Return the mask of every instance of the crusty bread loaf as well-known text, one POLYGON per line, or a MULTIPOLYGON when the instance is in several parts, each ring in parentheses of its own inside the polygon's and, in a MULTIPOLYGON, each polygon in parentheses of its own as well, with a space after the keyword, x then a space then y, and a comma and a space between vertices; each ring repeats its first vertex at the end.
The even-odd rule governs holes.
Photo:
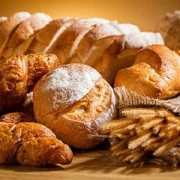
POLYGON ((11 56, 13 55, 16 48, 19 45, 25 40, 27 39, 36 32, 40 29, 42 28, 48 23, 52 20, 50 16, 46 14, 42 13, 34 13, 36 14, 32 14, 31 17, 30 17, 22 22, 15 30, 12 34, 3 52, 2 51, 2 56, 6 58, 11 56))
POLYGON ((14 29, 22 22, 26 19, 30 17, 31 15, 27 12, 19 12, 12 15, 13 16, 8 17, 8 19, 0 23, 0 57, 1 55, 1 54, 6 45, 7 41, 8 41, 11 34, 14 29))
POLYGON ((116 100, 112 89, 96 70, 86 65, 73 63, 61 66, 54 70, 50 73, 42 78, 36 85, 33 92, 34 106, 35 117, 38 122, 43 124, 50 128, 56 135, 66 143, 74 147, 82 149, 86 149, 94 147, 100 143, 103 139, 98 137, 99 127, 103 122, 110 120, 114 118, 116 114, 116 100))
POLYGON ((177 53, 169 49, 165 46, 161 45, 152 45, 143 49, 137 54, 134 65, 128 68, 119 71, 115 80, 115 87, 124 86, 128 89, 154 98, 165 99, 170 98, 180 93, 180 82, 177 77, 179 77, 180 67, 180 58, 177 53))

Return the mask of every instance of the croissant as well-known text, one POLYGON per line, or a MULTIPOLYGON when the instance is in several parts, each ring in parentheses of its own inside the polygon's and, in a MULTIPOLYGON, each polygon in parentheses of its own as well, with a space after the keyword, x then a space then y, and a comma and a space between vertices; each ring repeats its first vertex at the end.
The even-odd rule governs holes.
POLYGON ((58 66, 59 62, 58 58, 54 55, 47 55, 32 54, 28 55, 16 56, 14 57, 0 60, 0 112, 2 112, 18 106, 22 104, 26 98, 26 94, 32 90, 36 82, 45 74, 53 69, 57 66, 58 66))
POLYGON ((0 164, 10 164, 19 163, 23 165, 34 166, 56 165, 59 164, 68 164, 72 161, 73 155, 71 150, 68 145, 65 144, 61 141, 57 139, 53 132, 44 126, 40 124, 31 122, 24 122, 15 124, 11 123, 0 122, 0 164))
POLYGON ((180 76, 180 59, 179 55, 165 46, 161 45, 150 45, 139 52, 136 57, 134 65, 128 68, 119 71, 116 77, 115 82, 115 87, 125 86, 129 90, 133 90, 140 93, 154 98, 163 99, 167 99, 179 94, 180 90, 180 81, 178 77, 180 76))

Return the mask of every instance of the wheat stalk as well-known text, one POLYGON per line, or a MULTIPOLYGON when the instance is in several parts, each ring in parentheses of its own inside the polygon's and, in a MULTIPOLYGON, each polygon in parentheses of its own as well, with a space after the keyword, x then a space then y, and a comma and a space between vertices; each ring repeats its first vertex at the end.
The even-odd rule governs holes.
POLYGON ((120 114, 124 117, 120 117, 118 120, 114 120, 107 122, 102 126, 101 131, 102 134, 108 134, 111 142, 111 147, 112 155, 118 158, 122 162, 126 164, 130 164, 134 166, 141 166, 145 163, 154 163, 158 165, 168 165, 176 167, 180 161, 180 118, 174 114, 165 109, 159 108, 125 108, 121 110, 120 114))

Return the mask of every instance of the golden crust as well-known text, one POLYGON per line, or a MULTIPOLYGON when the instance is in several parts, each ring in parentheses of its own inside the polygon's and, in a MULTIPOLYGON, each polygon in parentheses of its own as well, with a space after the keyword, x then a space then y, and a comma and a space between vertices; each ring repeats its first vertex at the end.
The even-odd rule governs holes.
MULTIPOLYGON (((101 142, 102 142, 102 138, 98 138, 99 126, 105 121, 113 119, 116 114, 116 100, 113 91, 107 82, 103 78, 96 75, 93 69, 89 67, 84 65, 79 64, 73 64, 69 65, 65 65, 68 69, 65 73, 63 70, 63 74, 68 74, 69 71, 71 78, 80 78, 80 75, 76 76, 77 77, 72 76, 72 72, 70 71, 70 67, 79 68, 89 74, 93 72, 98 78, 93 84, 92 88, 88 89, 85 94, 79 93, 81 94, 81 98, 75 99, 67 106, 67 102, 70 99, 72 91, 68 91, 66 87, 64 91, 65 84, 69 87, 71 82, 68 80, 66 83, 59 82, 59 84, 62 83, 62 87, 58 87, 54 89, 50 88, 50 91, 45 91, 45 93, 42 91, 49 87, 55 84, 55 78, 51 79, 49 83, 43 79, 49 79, 49 77, 47 76, 40 80, 34 89, 34 109, 36 120, 50 128, 56 135, 66 143, 72 146, 77 148, 84 149, 92 148, 96 146, 101 142), (64 94, 63 97, 70 97, 64 101, 60 102, 61 95, 58 99, 56 94, 61 92, 62 90, 64 94), (55 104, 54 108, 52 103, 55 104), (88 69, 84 69, 85 66, 88 69)), ((79 85, 77 84, 82 84, 82 81, 79 81, 76 85, 74 93, 77 95, 79 85)), ((89 78, 88 77, 84 83, 85 85, 88 81, 88 85, 93 82, 89 78)), ((51 72, 49 76, 53 77, 51 72)), ((62 69, 59 69, 60 72, 62 69)))
POLYGON ((147 47, 140 51, 136 57, 134 65, 128 68, 119 71, 116 77, 115 83, 115 87, 121 86, 125 86, 126 88, 151 97, 161 99, 165 99, 170 98, 176 95, 180 92, 180 80, 176 77, 179 77, 180 67, 180 57, 173 51, 169 49, 165 46, 159 45, 152 45, 147 47))
POLYGON ((27 90, 27 78, 28 70, 26 65, 26 61, 19 56, 17 57, 15 57, 1 60, 0 63, 0 111, 1 111, 12 108, 13 106, 21 104, 25 99, 27 90))
POLYGON ((22 104, 24 101, 26 97, 27 92, 30 92, 34 86, 37 81, 45 74, 55 68, 59 63, 59 61, 55 55, 44 55, 32 54, 34 55, 20 56, 16 56, 6 59, 2 59, 0 62, 0 112, 11 109, 22 104))
POLYGON ((0 122, 12 123, 16 124, 14 123, 25 122, 32 122, 36 120, 34 119, 29 115, 21 112, 15 112, 13 113, 9 113, 5 114, 0 117, 0 122))
POLYGON ((58 140, 53 132, 41 124, 29 122, 17 123, 18 124, 0 122, 0 164, 10 164, 18 162, 23 165, 38 166, 52 165, 63 164, 67 164, 71 162, 73 155, 70 148, 65 144, 58 140))
POLYGON ((43 166, 48 165, 65 164, 69 164, 72 160, 73 155, 72 152, 68 146, 60 141, 60 140, 53 138, 46 137, 44 138, 35 138, 30 141, 25 142, 18 150, 17 156, 17 160, 20 164, 32 166, 43 166))

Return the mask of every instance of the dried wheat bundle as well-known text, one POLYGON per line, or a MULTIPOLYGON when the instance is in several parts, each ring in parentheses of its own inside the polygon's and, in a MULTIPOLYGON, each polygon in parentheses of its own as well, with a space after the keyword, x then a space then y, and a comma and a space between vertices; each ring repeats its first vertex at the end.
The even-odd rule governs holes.
POLYGON ((128 90, 123 86, 124 87, 118 87, 114 88, 114 90, 118 97, 118 108, 131 107, 140 107, 144 106, 153 107, 161 107, 166 108, 175 113, 180 114, 180 96, 167 100, 162 100, 156 99, 139 94, 136 92, 128 90))
POLYGON ((172 113, 165 109, 161 108, 125 108, 121 110, 121 115, 120 119, 110 121, 106 123, 101 126, 101 134, 108 134, 111 142, 111 147, 112 155, 118 158, 121 162, 135 166, 143 165, 145 163, 153 163, 159 165, 177 167, 180 163, 180 117, 176 116, 172 113))

